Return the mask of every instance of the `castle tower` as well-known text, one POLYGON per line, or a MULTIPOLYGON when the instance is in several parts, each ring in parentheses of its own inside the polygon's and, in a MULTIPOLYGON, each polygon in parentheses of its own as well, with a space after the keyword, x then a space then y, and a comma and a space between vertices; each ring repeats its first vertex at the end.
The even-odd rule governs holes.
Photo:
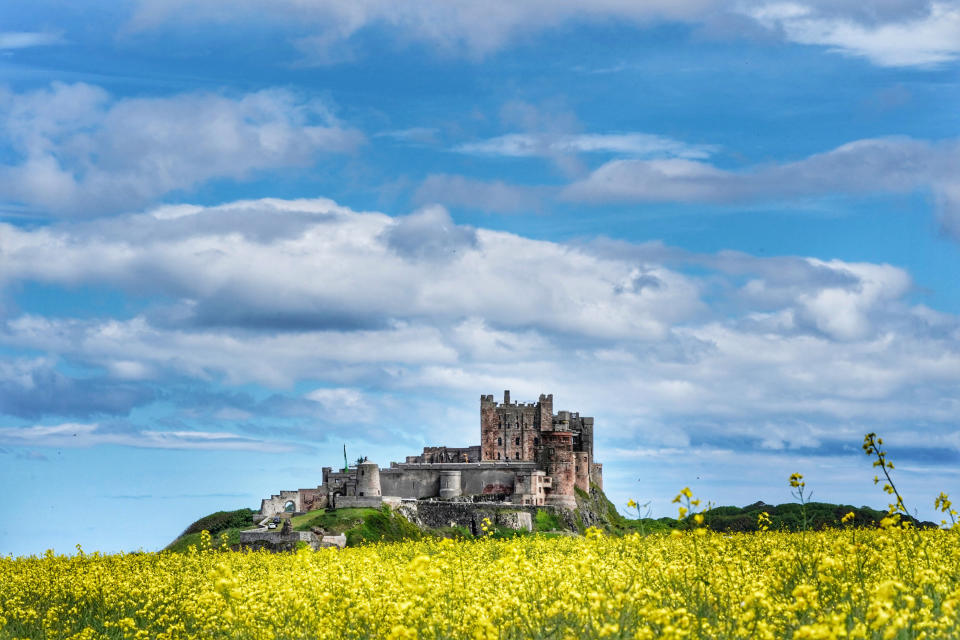
POLYGON ((446 470, 439 473, 439 497, 446 499, 462 496, 461 471, 455 470, 446 470))
POLYGON ((593 461, 594 441, 593 443, 594 430, 594 417, 583 417, 581 420, 581 434, 580 438, 581 442, 581 450, 588 453, 591 464, 593 461))
POLYGON ((553 428, 553 394, 540 394, 535 417, 535 426, 538 431, 551 431, 553 428))
POLYGON ((503 436, 494 395, 481 395, 480 417, 481 421, 481 461, 495 461, 502 447, 503 436))
POLYGON ((357 496, 381 496, 381 488, 379 472, 379 468, 377 464, 373 462, 362 462, 357 467, 357 496))
POLYGON ((591 466, 589 453, 580 451, 582 452, 574 452, 575 470, 575 486, 585 492, 589 492, 590 486, 590 480, 591 466))
POLYGON ((576 508, 576 501, 574 496, 575 478, 575 464, 573 448, 573 434, 569 431, 559 430, 543 434, 544 445, 541 451, 541 464, 547 476, 551 478, 550 492, 546 495, 545 504, 569 508, 576 508))

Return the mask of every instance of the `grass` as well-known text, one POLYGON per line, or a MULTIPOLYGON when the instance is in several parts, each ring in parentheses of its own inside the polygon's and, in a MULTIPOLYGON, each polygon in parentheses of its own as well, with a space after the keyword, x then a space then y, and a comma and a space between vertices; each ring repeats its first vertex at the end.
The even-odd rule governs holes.
POLYGON ((426 535, 421 529, 402 516, 394 513, 387 508, 380 509, 364 508, 344 508, 333 511, 317 510, 292 518, 291 524, 293 529, 299 531, 308 531, 315 526, 331 534, 346 534, 348 546, 377 542, 397 542, 405 540, 418 540, 426 535))
MULTIPOLYGON (((198 549, 200 548, 201 532, 185 533, 180 536, 167 546, 164 550, 174 552, 182 553, 187 551, 191 545, 196 545, 198 549)), ((227 544, 232 545, 239 544, 240 540, 239 536, 239 532, 250 527, 243 527, 241 528, 230 528, 219 531, 216 535, 212 535, 212 544, 215 548, 220 546, 220 535, 225 532, 228 537, 227 544)))
POLYGON ((350 529, 363 524, 364 518, 371 514, 379 513, 379 510, 371 508, 344 508, 331 511, 321 509, 308 512, 298 516, 294 516, 291 520, 291 525, 294 531, 309 531, 315 526, 333 535, 344 533, 350 529))
POLYGON ((560 520, 555 513, 540 508, 536 513, 534 520, 534 530, 538 532, 555 531, 566 530, 567 528, 560 520))

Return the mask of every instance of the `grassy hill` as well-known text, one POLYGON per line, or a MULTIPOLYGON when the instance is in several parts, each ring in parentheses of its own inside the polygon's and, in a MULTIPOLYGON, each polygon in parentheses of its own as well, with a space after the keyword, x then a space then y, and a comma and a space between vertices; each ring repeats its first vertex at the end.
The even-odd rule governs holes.
POLYGON ((382 509, 362 508, 346 508, 333 511, 317 510, 293 517, 291 523, 294 530, 308 531, 315 526, 331 534, 345 534, 349 546, 375 542, 391 542, 409 539, 419 539, 428 534, 402 516, 394 513, 387 508, 382 509))
POLYGON ((219 544, 219 536, 225 532, 228 537, 228 544, 239 544, 239 531, 251 528, 255 524, 253 519, 256 511, 246 508, 233 511, 220 511, 204 516, 191 524, 172 542, 164 549, 168 551, 184 552, 192 545, 200 545, 201 531, 205 530, 209 531, 215 545, 219 544))

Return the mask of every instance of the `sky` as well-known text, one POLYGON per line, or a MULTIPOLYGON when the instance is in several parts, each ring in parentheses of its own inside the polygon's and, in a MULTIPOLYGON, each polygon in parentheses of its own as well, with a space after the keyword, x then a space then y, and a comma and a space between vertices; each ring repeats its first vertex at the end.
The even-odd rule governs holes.
POLYGON ((802 472, 815 500, 885 508, 887 501, 860 446, 867 431, 882 435, 908 510, 930 520, 937 493, 960 491, 960 2, 811 0, 495 1, 126 0, 106 3, 9 0, 0 5, 0 501, 0 554, 161 549, 197 517, 220 509, 255 508, 273 492, 319 485, 322 468, 364 455, 384 466, 431 445, 479 444, 479 396, 508 390, 521 402, 552 392, 556 407, 594 416, 606 492, 622 511, 632 498, 658 516, 675 514, 672 498, 683 486, 718 506, 792 502, 788 477, 802 472))

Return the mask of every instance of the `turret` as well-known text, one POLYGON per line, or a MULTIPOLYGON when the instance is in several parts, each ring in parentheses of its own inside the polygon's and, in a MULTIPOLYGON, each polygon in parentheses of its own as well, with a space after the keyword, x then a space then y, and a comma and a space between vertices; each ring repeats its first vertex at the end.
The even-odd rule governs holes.
POLYGON ((357 496, 372 497, 381 496, 381 488, 378 465, 373 462, 364 462, 357 465, 357 496))
POLYGON ((457 470, 446 470, 440 472, 439 477, 440 484, 439 493, 440 498, 448 499, 461 496, 462 495, 461 478, 461 472, 457 470))

